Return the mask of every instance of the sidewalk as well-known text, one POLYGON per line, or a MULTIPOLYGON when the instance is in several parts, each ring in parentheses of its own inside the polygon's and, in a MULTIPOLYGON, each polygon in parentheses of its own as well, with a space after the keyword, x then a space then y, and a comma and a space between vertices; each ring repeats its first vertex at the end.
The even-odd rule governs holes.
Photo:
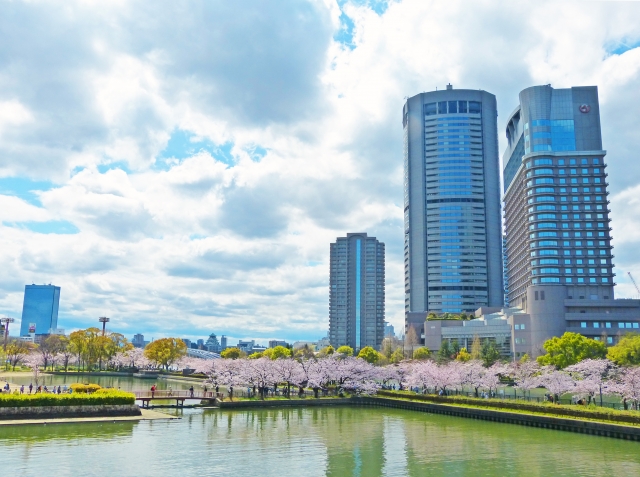
POLYGON ((142 415, 140 416, 103 417, 71 418, 49 419, 31 419, 9 420, 0 420, 0 427, 4 426, 23 425, 40 425, 74 423, 86 423, 105 422, 128 421, 159 420, 165 419, 172 420, 181 418, 156 411, 141 409, 142 415))

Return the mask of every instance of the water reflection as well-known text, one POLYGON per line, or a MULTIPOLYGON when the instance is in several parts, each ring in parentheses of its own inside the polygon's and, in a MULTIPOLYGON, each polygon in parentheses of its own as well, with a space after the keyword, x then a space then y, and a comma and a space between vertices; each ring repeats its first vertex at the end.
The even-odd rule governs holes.
POLYGON ((37 471, 45 472, 53 466, 67 466, 80 461, 84 462, 83 475, 108 475, 116 464, 119 476, 160 475, 218 475, 223 474, 273 476, 291 475, 318 476, 520 476, 640 475, 639 444, 620 440, 398 410, 339 407, 335 408, 274 409, 258 411, 183 410, 183 420, 130 423, 67 425, 0 428, 0 453, 4 467, 18 470, 17 475, 36 475, 37 471))

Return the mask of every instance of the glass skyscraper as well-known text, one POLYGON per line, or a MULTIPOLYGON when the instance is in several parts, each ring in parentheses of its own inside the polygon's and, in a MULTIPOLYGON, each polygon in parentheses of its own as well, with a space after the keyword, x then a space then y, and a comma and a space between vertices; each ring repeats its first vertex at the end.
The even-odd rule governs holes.
POLYGON ((49 285, 26 285, 25 288, 20 335, 26 336, 32 333, 38 335, 48 334, 57 329, 58 312, 60 292, 60 287, 49 285))
POLYGON ((501 307, 504 298, 499 163, 497 133, 496 97, 486 91, 454 89, 449 85, 447 89, 419 94, 406 100, 403 110, 404 147, 404 237, 405 311, 407 323, 424 321, 424 312, 449 313, 471 312, 482 306, 501 307))
POLYGON ((509 285, 509 302, 514 306, 526 307, 527 289, 534 285, 565 285, 568 297, 596 296, 605 299, 613 299, 613 278, 606 176, 604 158, 606 153, 602 149, 597 87, 577 87, 557 90, 548 85, 528 88, 520 92, 520 105, 509 119, 506 132, 510 146, 504 156, 505 219, 507 243, 507 270, 509 285))
POLYGON ((330 324, 329 337, 331 345, 335 348, 345 345, 352 347, 356 352, 367 346, 379 349, 384 336, 385 300, 385 245, 373 237, 367 237, 367 233, 350 233, 345 237, 340 237, 330 245, 330 295, 329 316, 330 324))

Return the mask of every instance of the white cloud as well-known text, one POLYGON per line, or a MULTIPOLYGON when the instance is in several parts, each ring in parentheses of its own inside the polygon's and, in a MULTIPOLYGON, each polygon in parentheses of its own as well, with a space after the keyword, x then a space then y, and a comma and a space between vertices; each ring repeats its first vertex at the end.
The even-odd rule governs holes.
POLYGON ((53 282, 62 286, 61 324, 68 328, 92 324, 98 315, 112 314, 114 326, 128 333, 203 335, 211 331, 234 336, 305 338, 321 337, 328 326, 328 243, 348 232, 365 231, 387 243, 387 317, 399 330, 403 319, 401 110, 404 97, 453 83, 454 87, 481 88, 498 95, 499 126, 516 105, 518 91, 534 84, 550 82, 556 87, 597 83, 600 89, 603 136, 609 156, 616 251, 620 270, 635 270, 634 247, 639 218, 634 206, 640 168, 636 164, 635 113, 640 105, 639 78, 640 48, 613 55, 611 45, 634 45, 640 38, 640 3, 535 2, 392 1, 381 15, 359 2, 340 6, 332 0, 267 4, 256 0, 239 10, 235 4, 220 2, 115 2, 97 10, 91 1, 67 2, 61 15, 59 2, 13 2, 5 6, 22 25, 17 30, 0 17, 0 175, 50 180, 57 186, 39 194, 41 208, 14 197, 0 196, 1 222, 60 220, 72 223, 81 231, 75 235, 39 234, 6 225, 0 231, 0 266, 9 273, 0 279, 0 311, 19 316, 23 284, 53 282), (178 132, 205 146, 201 152, 167 159, 158 157, 178 132), (341 26, 341 11, 353 20, 354 35, 351 48, 331 40, 341 26))

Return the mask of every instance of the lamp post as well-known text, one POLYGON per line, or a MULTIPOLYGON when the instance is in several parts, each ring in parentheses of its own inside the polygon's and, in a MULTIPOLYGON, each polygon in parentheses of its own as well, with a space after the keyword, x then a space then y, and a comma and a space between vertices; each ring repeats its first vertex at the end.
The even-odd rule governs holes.
POLYGON ((15 322, 14 318, 6 317, 0 319, 0 323, 4 323, 4 349, 6 352, 7 343, 9 332, 9 324, 15 322))
MULTIPOLYGON (((102 338, 103 336, 104 338, 105 332, 106 323, 110 321, 111 320, 107 317, 100 317, 99 320, 100 323, 102 323, 102 338)), ((102 354, 100 357, 99 365, 99 369, 101 370, 102 362, 102 354)))

